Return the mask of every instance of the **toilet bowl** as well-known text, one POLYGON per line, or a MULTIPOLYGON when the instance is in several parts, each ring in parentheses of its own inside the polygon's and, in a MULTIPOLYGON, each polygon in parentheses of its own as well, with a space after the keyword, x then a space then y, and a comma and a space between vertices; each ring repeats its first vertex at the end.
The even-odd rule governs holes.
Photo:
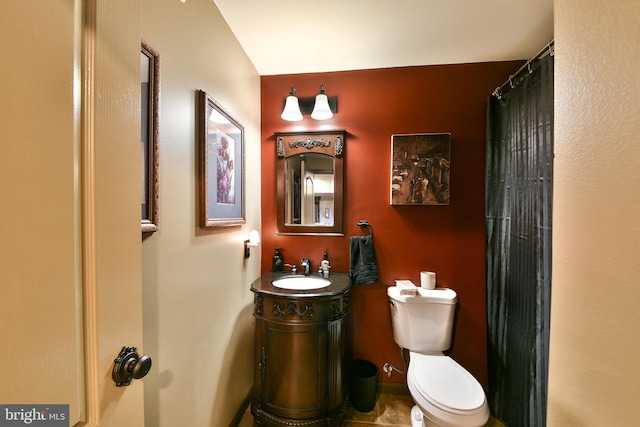
POLYGON ((444 288, 429 289, 419 288, 413 290, 394 286, 388 288, 387 293, 390 299, 392 324, 395 342, 402 348, 409 350, 410 357, 408 366, 407 379, 408 388, 416 404, 411 411, 412 427, 483 427, 489 419, 489 408, 483 388, 472 374, 450 357, 442 353, 450 348, 454 319, 455 306, 457 302, 457 294, 452 289, 444 288))
POLYGON ((477 427, 484 426, 489 417, 489 410, 484 391, 478 381, 463 367, 451 358, 442 354, 425 354, 410 352, 410 359, 407 380, 408 386, 417 408, 412 409, 412 427, 433 427, 437 426, 446 427, 458 426, 463 427, 477 427))

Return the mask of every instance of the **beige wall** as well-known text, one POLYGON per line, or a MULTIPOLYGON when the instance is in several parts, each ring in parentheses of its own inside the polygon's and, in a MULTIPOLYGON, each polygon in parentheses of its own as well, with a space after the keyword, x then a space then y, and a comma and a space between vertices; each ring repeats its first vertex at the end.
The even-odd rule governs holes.
POLYGON ((0 366, 9 367, 0 387, 0 402, 20 404, 70 404, 69 425, 143 426, 143 381, 136 381, 128 387, 117 387, 110 375, 114 360, 123 345, 142 345, 140 218, 140 164, 139 3, 131 0, 101 1, 65 0, 44 3, 37 0, 3 3, 0 18, 0 177, 0 366))
POLYGON ((147 427, 200 426, 227 426, 249 392, 252 384, 253 327, 251 281, 259 276, 260 251, 255 249, 246 263, 243 257, 243 241, 252 229, 260 229, 259 77, 211 0, 141 0, 141 35, 160 55, 161 91, 159 139, 160 151, 160 230, 143 241, 144 349, 153 357, 154 367, 145 381, 145 415, 147 427), (218 101, 245 127, 247 225, 208 231, 199 229, 197 215, 198 193, 196 167, 195 92, 201 88, 218 101))
POLYGON ((555 151, 553 269, 548 426, 629 426, 638 424, 637 398, 640 394, 640 376, 638 369, 640 310, 640 170, 638 162, 640 155, 640 56, 636 53, 640 40, 640 4, 635 0, 624 0, 606 3, 594 0, 555 0, 556 79, 555 84, 555 151))

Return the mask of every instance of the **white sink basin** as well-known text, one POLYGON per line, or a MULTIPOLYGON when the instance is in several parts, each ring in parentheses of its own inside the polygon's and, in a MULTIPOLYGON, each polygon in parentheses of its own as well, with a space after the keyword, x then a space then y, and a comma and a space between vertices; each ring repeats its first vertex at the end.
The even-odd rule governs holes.
POLYGON ((291 276, 273 280, 272 283, 275 287, 283 289, 296 290, 309 290, 320 289, 328 286, 332 283, 330 280, 319 277, 309 276, 291 276))

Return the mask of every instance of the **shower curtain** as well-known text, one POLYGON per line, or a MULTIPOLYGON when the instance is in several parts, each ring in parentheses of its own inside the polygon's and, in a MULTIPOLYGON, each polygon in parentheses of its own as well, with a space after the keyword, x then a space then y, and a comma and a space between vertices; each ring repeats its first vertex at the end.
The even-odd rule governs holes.
POLYGON ((547 384, 551 282, 551 243, 553 179, 553 55, 547 55, 528 67, 521 76, 511 81, 512 88, 505 94, 491 96, 488 101, 485 198, 489 384, 488 397, 492 414, 510 427, 544 427, 546 423, 547 384))

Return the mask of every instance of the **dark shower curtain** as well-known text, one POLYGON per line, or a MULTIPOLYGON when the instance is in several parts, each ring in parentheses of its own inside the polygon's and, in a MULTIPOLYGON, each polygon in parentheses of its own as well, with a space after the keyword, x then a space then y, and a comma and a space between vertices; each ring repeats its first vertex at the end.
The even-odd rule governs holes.
POLYGON ((485 208, 488 330, 488 358, 489 384, 488 397, 492 414, 510 427, 544 427, 546 422, 549 332, 551 283, 551 259, 553 172, 553 55, 548 55, 533 63, 519 76, 511 81, 512 89, 498 97, 495 93, 488 101, 485 208))

